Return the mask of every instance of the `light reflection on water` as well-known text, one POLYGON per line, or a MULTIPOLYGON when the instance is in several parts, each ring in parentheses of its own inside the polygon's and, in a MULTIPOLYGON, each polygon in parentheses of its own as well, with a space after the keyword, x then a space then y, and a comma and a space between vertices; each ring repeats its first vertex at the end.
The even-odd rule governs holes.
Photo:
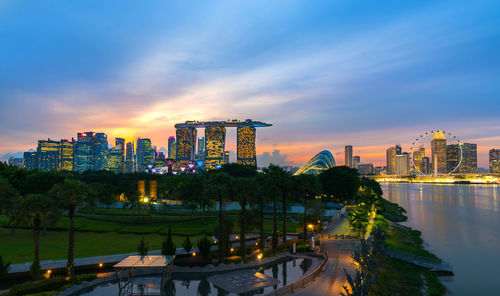
POLYGON ((496 185, 410 184, 383 184, 384 197, 401 205, 407 211, 408 221, 403 224, 422 231, 428 249, 444 260, 453 265, 455 274, 452 281, 445 283, 453 295, 498 295, 498 288, 497 272, 500 261, 500 207, 498 199, 500 195, 500 187, 496 185))
MULTIPOLYGON (((166 296, 173 296, 198 295, 202 296, 217 295, 235 295, 213 285, 207 280, 207 277, 199 274, 178 275, 174 274, 172 280, 167 282, 166 296)), ((294 281, 302 276, 310 267, 312 263, 311 259, 294 258, 286 261, 280 262, 259 270, 263 274, 277 279, 281 282, 276 286, 268 287, 243 295, 256 295, 266 293, 294 281)), ((161 276, 148 276, 137 278, 140 284, 134 285, 134 292, 139 294, 158 293, 161 281, 161 276)), ((78 295, 88 295, 101 296, 118 295, 118 288, 116 283, 106 283, 92 288, 92 290, 84 292, 78 295)))

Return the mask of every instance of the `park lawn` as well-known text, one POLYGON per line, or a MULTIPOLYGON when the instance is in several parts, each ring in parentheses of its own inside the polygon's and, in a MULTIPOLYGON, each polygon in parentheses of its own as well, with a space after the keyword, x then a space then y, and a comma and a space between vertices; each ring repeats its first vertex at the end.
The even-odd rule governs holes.
POLYGON ((421 232, 417 230, 409 229, 405 229, 399 228, 393 225, 394 224, 389 224, 387 231, 387 237, 385 241, 388 246, 392 248, 410 253, 414 255, 419 256, 426 257, 431 259, 440 260, 437 256, 431 253, 424 249, 423 244, 423 240, 421 237, 421 232))
MULTIPOLYGON (((165 236, 155 234, 143 235, 110 233, 75 232, 75 257, 87 257, 126 253, 136 252, 139 242, 143 236, 148 243, 150 250, 157 250, 161 249, 161 243, 165 236)), ((0 229, 0 256, 3 256, 4 261, 14 263, 23 263, 32 261, 33 257, 33 232, 30 230, 17 229, 12 236, 9 229, 0 229)), ((67 249, 68 233, 65 231, 48 231, 46 235, 41 234, 40 239, 40 254, 41 260, 50 260, 65 259, 67 255, 67 249)), ((176 236, 172 236, 176 247, 181 247, 184 237, 176 236)), ((196 246, 198 240, 201 236, 191 236, 191 240, 196 246)))

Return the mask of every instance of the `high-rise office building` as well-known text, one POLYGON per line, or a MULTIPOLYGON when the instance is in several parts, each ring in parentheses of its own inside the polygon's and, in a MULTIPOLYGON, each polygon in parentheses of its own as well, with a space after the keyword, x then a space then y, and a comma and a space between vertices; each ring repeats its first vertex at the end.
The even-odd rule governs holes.
POLYGON ((434 175, 443 174, 447 174, 447 148, 445 134, 441 131, 436 131, 433 136, 431 143, 432 162, 433 170, 434 175))
POLYGON ((400 145, 395 145, 396 155, 401 155, 402 153, 402 149, 400 145))
POLYGON ((429 157, 424 157, 422 158, 421 167, 421 172, 426 175, 428 175, 432 173, 430 159, 429 157))
POLYGON ((247 165, 256 167, 257 164, 256 159, 256 148, 255 144, 256 136, 256 128, 253 126, 237 126, 237 163, 243 165, 247 165))
POLYGON ((66 139, 64 139, 60 141, 60 169, 66 171, 73 171, 74 167, 74 138, 70 141, 66 139))
POLYGON ((489 169, 490 173, 500 173, 500 149, 491 149, 489 152, 489 169))
POLYGON ((421 172, 422 170, 422 158, 426 157, 425 156, 425 148, 424 146, 420 146, 417 150, 413 152, 413 160, 416 171, 417 170, 421 172))
POLYGON ((349 145, 345 146, 345 166, 350 167, 354 166, 353 165, 353 149, 352 145, 349 145))
POLYGON ((459 173, 459 171, 458 167, 462 151, 461 152, 461 148, 459 144, 449 144, 451 145, 447 145, 447 173, 459 173))
POLYGON ((397 157, 396 158, 396 163, 395 174, 400 175, 408 175, 410 171, 410 155, 406 152, 395 156, 397 157))
POLYGON ((146 138, 140 139, 142 138, 138 138, 137 141, 137 148, 136 152, 137 164, 137 171, 142 172, 146 170, 148 165, 154 165, 154 162, 156 154, 156 147, 151 145, 151 140, 146 138))
POLYGON ((360 160, 360 156, 353 156, 353 160, 352 167, 357 169, 359 164, 361 163, 360 160))
POLYGON ((199 160, 204 160, 205 154, 205 137, 200 137, 198 138, 197 147, 197 152, 196 159, 199 160))
POLYGON ((230 152, 228 151, 224 151, 223 165, 224 164, 229 164, 229 162, 230 152))
POLYGON ((172 159, 175 160, 176 158, 176 140, 174 136, 170 136, 168 140, 168 159, 172 159))
POLYGON ((107 159, 107 167, 109 171, 116 173, 122 173, 124 170, 123 152, 121 151, 123 150, 121 146, 116 146, 114 147, 113 147, 108 150, 107 159))
POLYGON ((163 152, 157 152, 156 155, 154 163, 154 167, 157 168, 161 167, 165 167, 167 166, 165 160, 166 162, 166 158, 163 152))
POLYGON ((194 160, 195 152, 196 141, 196 137, 197 131, 195 127, 183 127, 179 128, 176 128, 176 160, 178 166, 186 166, 190 162, 194 160))
POLYGON ((20 167, 18 168, 23 168, 23 158, 9 157, 8 161, 8 165, 11 166, 20 167))
POLYGON ((79 171, 84 171, 93 169, 94 166, 93 161, 93 142, 94 132, 86 132, 82 133, 77 133, 77 140, 74 147, 74 170, 79 171))
POLYGON ((47 140, 39 140, 37 149, 38 163, 38 168, 43 171, 60 170, 60 154, 61 150, 59 141, 54 141, 49 139, 47 140))
POLYGON ((107 166, 108 143, 107 136, 105 133, 95 133, 93 139, 93 169, 96 170, 105 170, 107 166))
POLYGON ((394 174, 395 172, 396 162, 396 149, 395 147, 391 147, 386 150, 386 169, 389 174, 394 174))
POLYGON ((477 161, 477 144, 467 143, 463 143, 461 144, 462 150, 462 160, 460 164, 458 169, 459 173, 476 173, 478 172, 477 161))
POLYGON ((205 151, 205 167, 208 169, 214 169, 218 167, 223 165, 224 151, 225 146, 226 128, 223 126, 210 126, 205 128, 205 144, 206 142, 205 151))
POLYGON ((126 158, 125 162, 126 172, 128 173, 132 173, 136 171, 135 168, 135 153, 134 144, 133 142, 130 142, 126 143, 126 158))
POLYGON ((357 170, 359 174, 364 175, 370 175, 374 173, 374 168, 372 163, 359 163, 357 166, 357 170))
POLYGON ((24 152, 23 157, 24 164, 24 168, 29 169, 38 169, 38 157, 37 152, 24 152))

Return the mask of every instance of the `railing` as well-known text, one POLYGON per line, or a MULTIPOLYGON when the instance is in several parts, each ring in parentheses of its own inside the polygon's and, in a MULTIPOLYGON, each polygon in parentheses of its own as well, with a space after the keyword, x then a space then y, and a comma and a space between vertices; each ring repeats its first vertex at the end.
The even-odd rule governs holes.
POLYGON ((449 273, 453 273, 453 268, 451 264, 445 262, 440 260, 411 254, 386 247, 384 248, 384 252, 387 256, 416 265, 417 266, 424 267, 436 271, 441 271, 449 273))
POLYGON ((307 284, 311 282, 321 273, 328 262, 328 256, 326 252, 323 256, 323 260, 319 267, 310 273, 289 284, 272 291, 262 296, 278 296, 290 294, 295 292, 300 289, 304 288, 307 284))

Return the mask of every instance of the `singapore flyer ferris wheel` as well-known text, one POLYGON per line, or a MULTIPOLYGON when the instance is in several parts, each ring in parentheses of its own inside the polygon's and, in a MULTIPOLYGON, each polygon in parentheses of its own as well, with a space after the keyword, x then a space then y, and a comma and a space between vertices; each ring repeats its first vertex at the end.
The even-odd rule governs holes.
POLYGON ((460 166, 463 157, 462 144, 456 136, 450 132, 442 130, 431 130, 419 135, 413 139, 410 149, 410 166, 413 171, 419 175, 429 176, 430 175, 450 175, 457 172, 460 166))

